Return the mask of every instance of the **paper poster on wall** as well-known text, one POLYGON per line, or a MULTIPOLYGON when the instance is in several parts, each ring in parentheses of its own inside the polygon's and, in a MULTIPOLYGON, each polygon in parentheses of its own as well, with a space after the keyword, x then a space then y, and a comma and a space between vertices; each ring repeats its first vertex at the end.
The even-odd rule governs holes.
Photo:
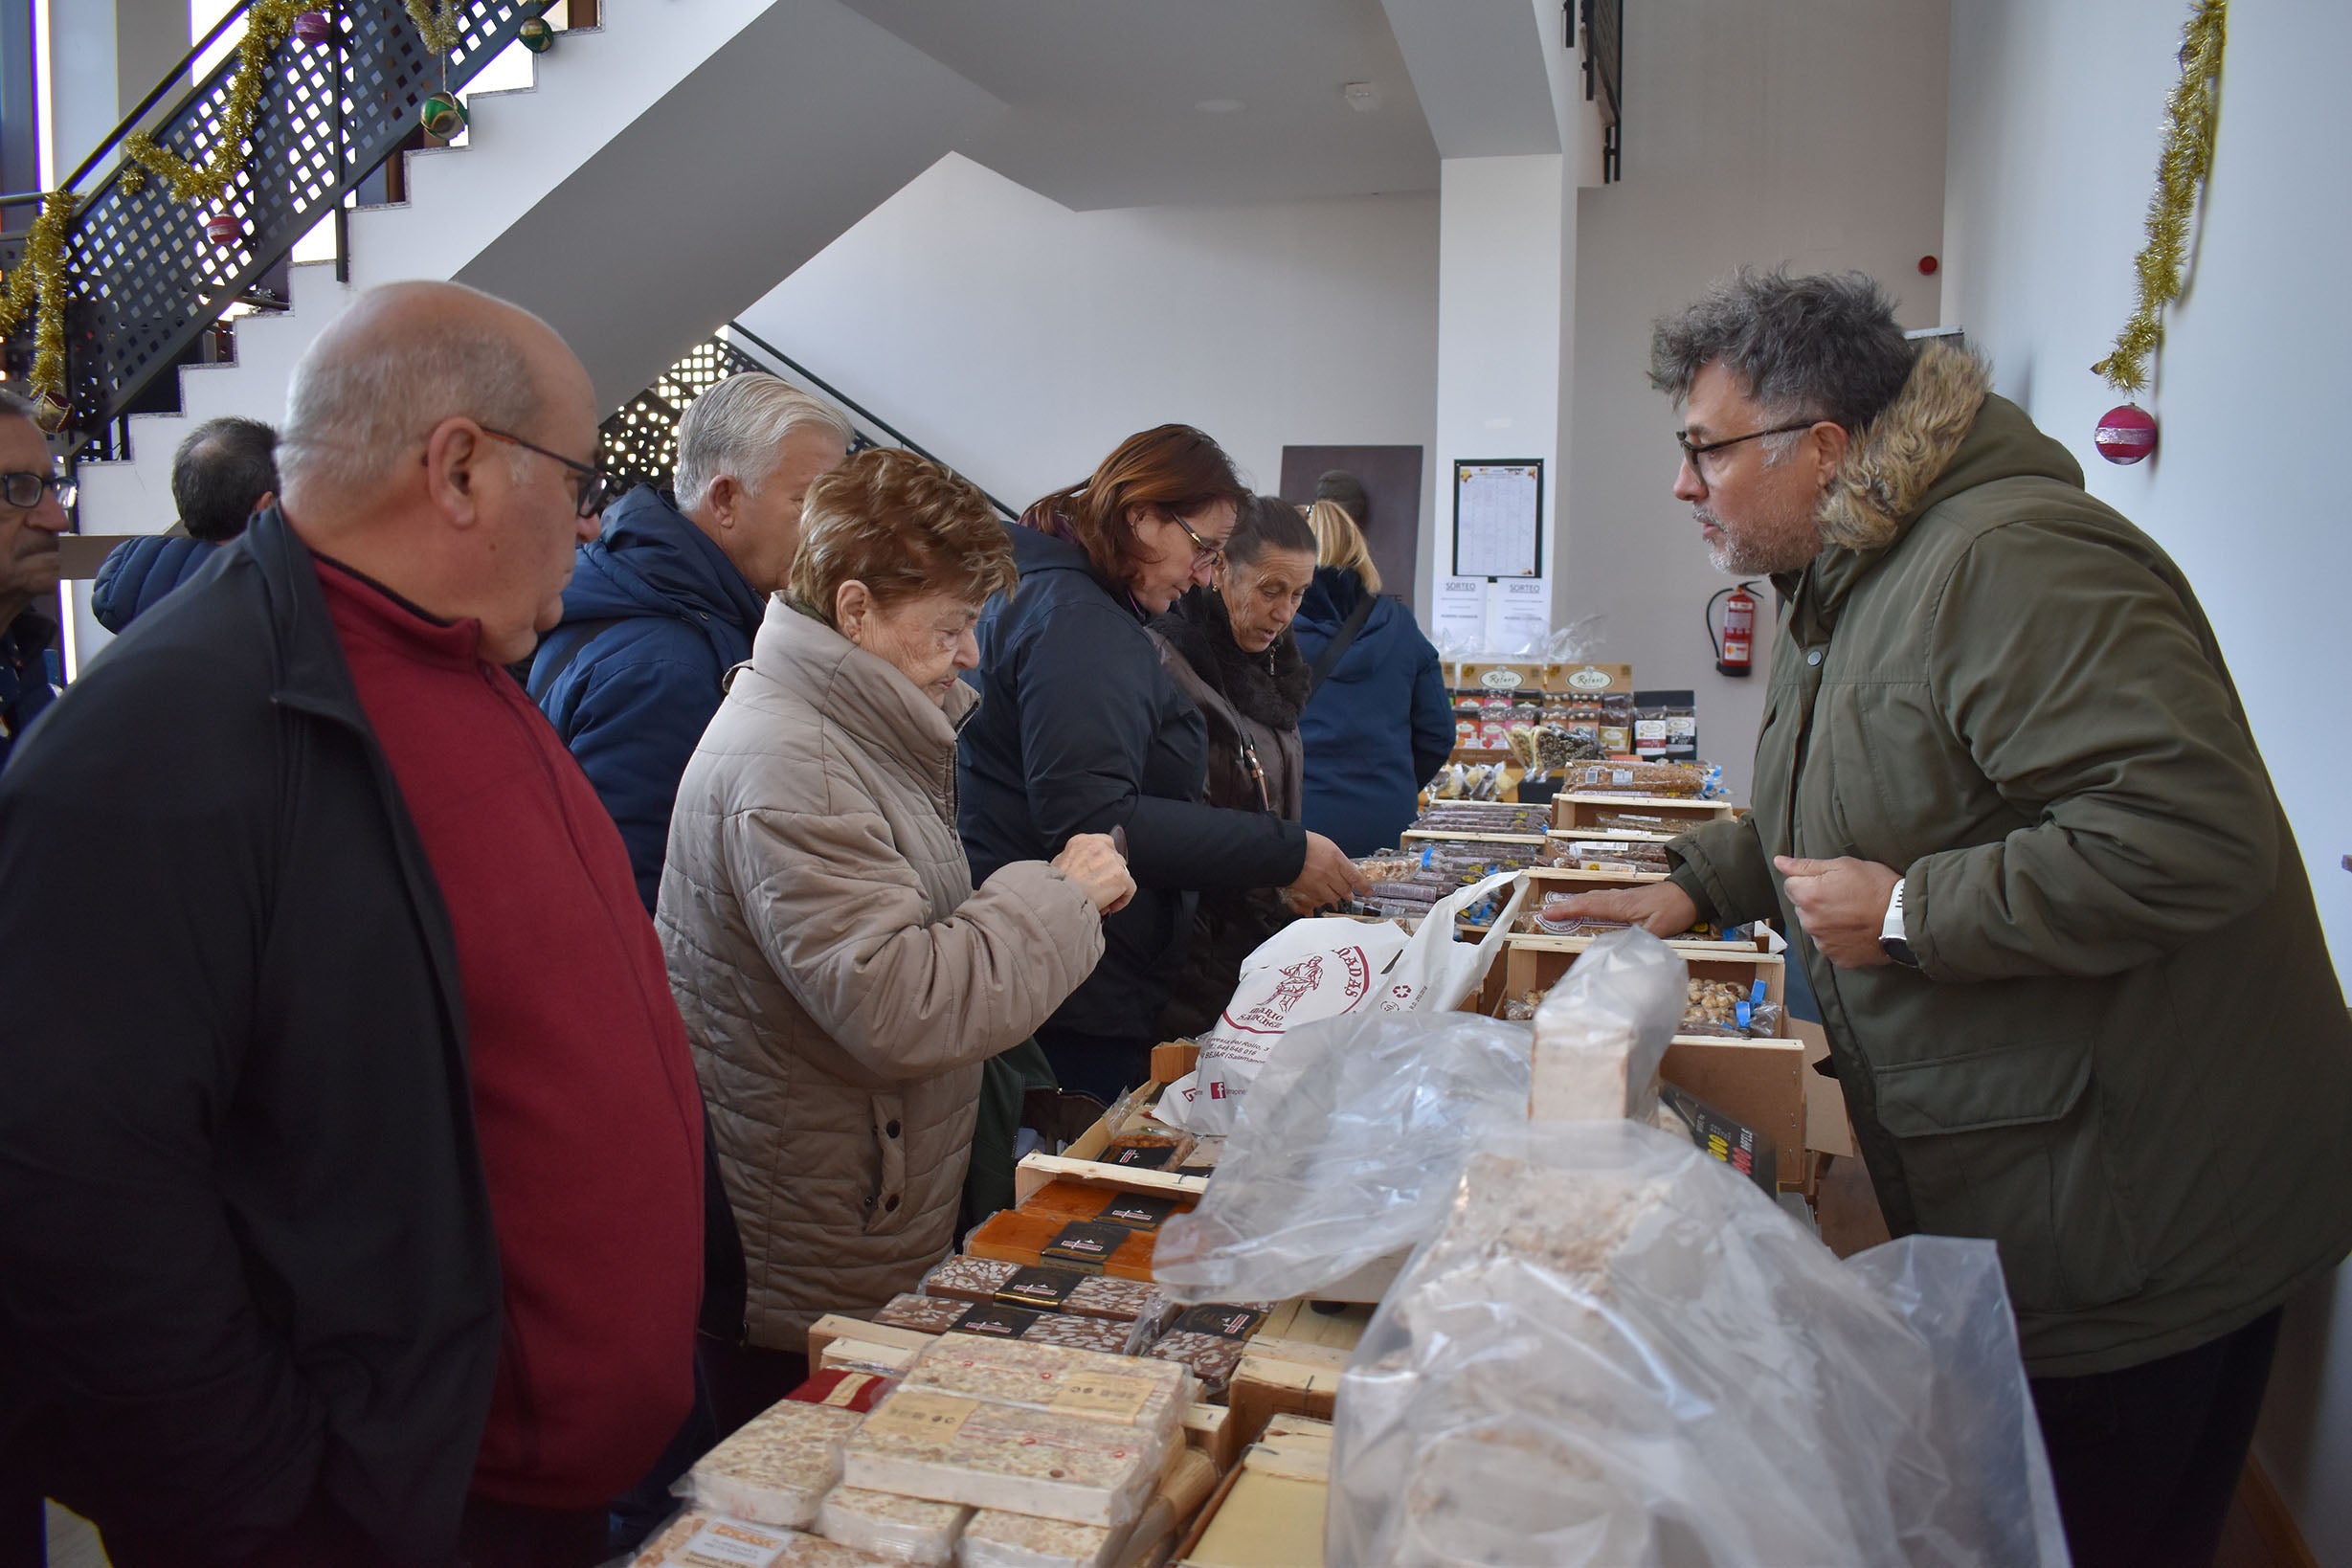
POLYGON ((1498 579, 1487 585, 1487 631, 1484 652, 1512 655, 1538 647, 1551 633, 1551 589, 1547 578, 1498 579))
POLYGON ((1432 622, 1429 633, 1432 643, 1473 653, 1486 651, 1483 644, 1487 626, 1487 603, 1489 584, 1485 579, 1445 576, 1438 578, 1432 599, 1432 622))
POLYGON ((1534 578, 1542 574, 1541 539, 1542 463, 1539 459, 1455 460, 1454 552, 1453 571, 1456 576, 1534 578))

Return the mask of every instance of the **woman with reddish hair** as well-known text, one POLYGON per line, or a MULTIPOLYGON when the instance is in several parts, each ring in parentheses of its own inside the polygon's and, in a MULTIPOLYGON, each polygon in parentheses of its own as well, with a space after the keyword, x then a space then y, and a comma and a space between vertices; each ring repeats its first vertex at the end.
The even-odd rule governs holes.
POLYGON ((1041 499, 1011 531, 1019 590, 992 601, 977 629, 982 704, 961 735, 959 825, 976 881, 1006 864, 1052 857, 1074 834, 1123 832, 1137 892, 1129 907, 1104 921, 1105 953, 1093 972, 1036 1034, 1065 1087, 1108 1101, 1146 1077, 1159 1015, 1181 963, 1200 891, 1278 888, 1297 910, 1340 902, 1360 885, 1352 863, 1333 841, 1270 813, 1221 809, 1206 804, 1207 734, 1203 717, 1168 672, 1144 623, 1213 574, 1247 493, 1219 444, 1190 426, 1167 425, 1129 437, 1083 482, 1041 499))

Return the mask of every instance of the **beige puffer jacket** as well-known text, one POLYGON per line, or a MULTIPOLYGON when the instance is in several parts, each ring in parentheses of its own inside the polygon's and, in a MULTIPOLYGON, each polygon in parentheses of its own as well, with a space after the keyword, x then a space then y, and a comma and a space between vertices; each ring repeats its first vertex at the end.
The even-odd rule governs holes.
POLYGON ((1099 916, 1076 885, 1042 862, 1007 864, 974 893, 955 823, 956 732, 979 699, 959 682, 944 712, 893 667, 776 597, 683 778, 673 819, 657 919, 674 992, 690 1037, 748 1265, 750 1340, 768 1349, 802 1350, 808 1324, 829 1310, 868 1310, 912 1286, 952 1244, 984 1060, 1029 1036, 1089 974, 1104 949, 1099 916))

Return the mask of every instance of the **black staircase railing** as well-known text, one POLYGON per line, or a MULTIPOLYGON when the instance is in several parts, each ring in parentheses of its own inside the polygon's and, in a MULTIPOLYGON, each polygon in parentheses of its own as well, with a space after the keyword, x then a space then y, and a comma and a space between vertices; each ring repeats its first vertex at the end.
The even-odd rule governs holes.
POLYGON ((1624 29, 1624 0, 1580 0, 1582 26, 1582 64, 1586 101, 1601 102, 1603 123, 1602 183, 1613 183, 1622 176, 1622 109, 1624 29))
MULTIPOLYGON (((157 378, 180 364, 196 339, 281 265, 298 240, 341 210, 346 196, 413 138, 426 96, 462 87, 543 9, 545 0, 455 0, 446 12, 459 39, 445 60, 430 52, 400 0, 319 0, 330 25, 317 40, 290 34, 271 55, 268 79, 246 144, 251 150, 221 201, 207 208, 179 201, 159 176, 125 183, 119 156, 125 139, 144 125, 160 146, 200 165, 220 142, 237 59, 234 52, 159 118, 154 111, 201 52, 248 11, 252 0, 239 0, 212 34, 92 152, 61 188, 77 195, 66 245, 70 303, 66 311, 68 438, 77 447, 108 440, 110 427, 157 378), (78 186, 114 161, 85 196, 78 186)), ((20 382, 33 358, 34 321, 29 312, 5 346, 11 382, 20 382)), ((12 273, 22 262, 27 236, 19 231, 0 239, 0 266, 12 273)), ((42 192, 0 196, 0 205, 38 204, 42 192)))
MULTIPOLYGON (((675 426, 693 400, 727 377, 748 370, 764 370, 828 397, 851 416, 856 449, 889 443, 938 462, 942 459, 738 322, 729 322, 714 336, 696 345, 643 392, 629 400, 602 424, 601 466, 626 485, 644 483, 666 489, 675 474, 676 457, 675 426)), ((982 494, 1008 521, 1019 515, 1002 501, 983 490, 982 494)))

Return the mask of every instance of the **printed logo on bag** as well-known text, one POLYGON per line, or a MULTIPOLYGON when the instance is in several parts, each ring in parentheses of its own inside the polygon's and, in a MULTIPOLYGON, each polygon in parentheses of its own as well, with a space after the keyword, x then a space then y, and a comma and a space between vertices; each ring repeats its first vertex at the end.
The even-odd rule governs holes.
POLYGON ((1310 997, 1319 998, 1311 1018, 1324 1018, 1349 1012, 1364 998, 1370 988, 1371 967, 1362 948, 1353 947, 1333 952, 1313 953, 1278 971, 1273 991, 1262 1000, 1237 1014, 1227 1013, 1224 1021, 1236 1028, 1255 1033, 1281 1033, 1310 1018, 1291 1019, 1291 1013, 1310 997))

